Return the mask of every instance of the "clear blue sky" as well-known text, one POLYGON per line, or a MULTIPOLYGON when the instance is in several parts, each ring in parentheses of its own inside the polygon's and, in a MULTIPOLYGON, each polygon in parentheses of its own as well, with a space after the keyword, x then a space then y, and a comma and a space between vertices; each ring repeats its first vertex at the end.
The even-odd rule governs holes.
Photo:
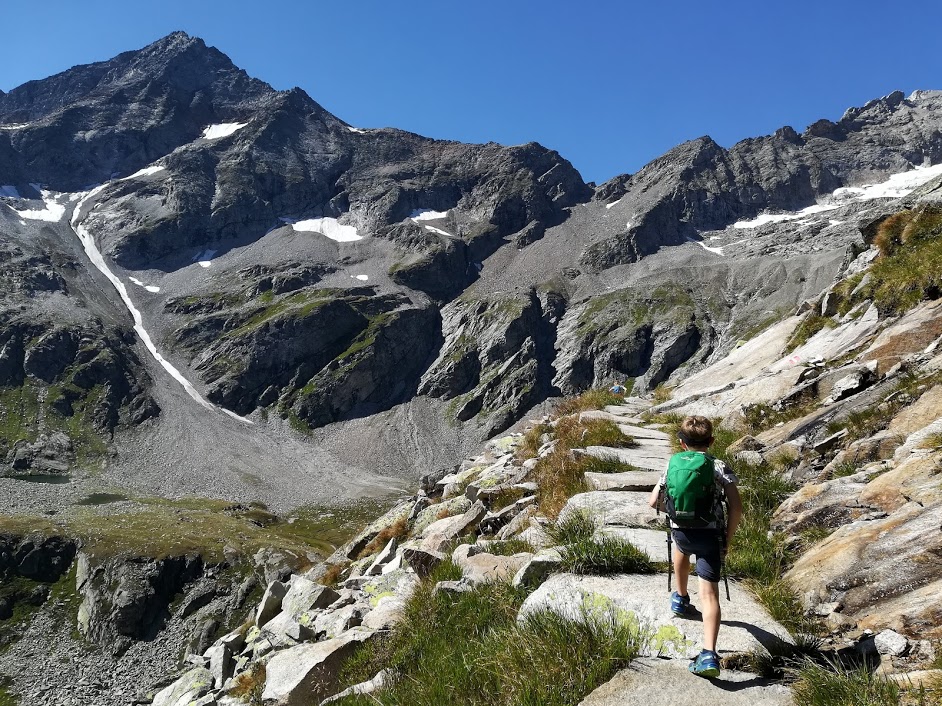
POLYGON ((789 124, 800 131, 820 116, 837 120, 846 108, 892 92, 942 88, 942 59, 937 34, 942 25, 942 4, 936 0, 878 2, 874 0, 797 2, 686 1, 637 3, 624 0, 585 2, 550 0, 286 1, 138 0, 47 0, 43 3, 5 2, 0 7, 3 40, 0 44, 0 90, 139 47, 178 29, 203 38, 252 75, 282 89, 299 86, 329 110, 355 126, 394 126, 437 138, 515 144, 535 140, 564 154, 588 180, 602 181, 636 169, 682 141, 708 134, 724 146, 789 124))

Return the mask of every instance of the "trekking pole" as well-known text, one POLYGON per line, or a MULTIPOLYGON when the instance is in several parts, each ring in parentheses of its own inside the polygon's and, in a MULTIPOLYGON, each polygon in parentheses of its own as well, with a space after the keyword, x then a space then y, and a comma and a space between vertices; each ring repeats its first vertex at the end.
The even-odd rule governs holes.
POLYGON ((725 586, 727 601, 731 601, 726 564, 727 540, 725 526, 722 530, 721 539, 721 574, 723 578, 725 586))
POLYGON ((670 524, 668 521, 667 532, 667 545, 668 567, 668 592, 671 592, 671 584, 673 564, 672 559, 672 540, 670 524))

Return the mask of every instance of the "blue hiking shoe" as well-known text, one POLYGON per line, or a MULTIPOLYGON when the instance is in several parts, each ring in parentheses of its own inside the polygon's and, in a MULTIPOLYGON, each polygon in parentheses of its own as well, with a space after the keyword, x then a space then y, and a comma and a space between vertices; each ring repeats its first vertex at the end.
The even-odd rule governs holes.
POLYGON ((718 677, 720 673, 719 658, 715 652, 704 650, 689 664, 688 670, 692 673, 696 675, 708 678, 714 678, 718 677))
POLYGON ((673 613, 678 616, 684 616, 687 614, 690 607, 690 599, 689 595, 685 596, 681 596, 678 592, 674 591, 671 596, 670 608, 673 613))

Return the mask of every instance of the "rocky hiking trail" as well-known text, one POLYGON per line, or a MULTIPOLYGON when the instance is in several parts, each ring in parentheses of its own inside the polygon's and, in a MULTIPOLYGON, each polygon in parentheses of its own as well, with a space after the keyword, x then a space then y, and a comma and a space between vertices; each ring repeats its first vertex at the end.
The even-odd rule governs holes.
MULTIPOLYGON (((192 669, 154 696, 154 706, 210 705, 243 703, 234 693, 248 693, 255 687, 263 704, 344 703, 346 698, 380 691, 388 674, 341 690, 338 680, 344 661, 360 647, 397 625, 413 592, 444 562, 452 561, 461 577, 436 583, 433 591, 460 594, 497 581, 534 589, 519 608, 518 624, 534 613, 553 612, 573 622, 607 619, 635 629, 641 638, 640 657, 584 699, 583 704, 657 703, 663 688, 660 678, 685 679, 683 686, 718 703, 792 704, 787 687, 730 668, 712 683, 685 672, 689 659, 699 651, 703 633, 698 612, 680 619, 669 612, 666 574, 576 574, 565 571, 565 547, 553 541, 551 521, 537 513, 538 484, 525 480, 540 458, 552 453, 556 442, 548 438, 537 457, 520 461, 516 451, 525 438, 520 433, 490 441, 483 455, 467 460, 450 473, 426 477, 419 495, 394 507, 324 563, 303 574, 269 584, 249 626, 223 636, 201 656, 191 655, 192 669), (319 584, 331 567, 344 567, 343 579, 331 588, 319 584), (495 549, 512 538, 528 550, 509 554, 495 549), (260 671, 264 664, 264 683, 252 686, 260 671), (519 498, 501 506, 508 494, 519 498)), ((666 559, 665 530, 645 500, 672 451, 667 433, 641 419, 652 403, 633 398, 601 410, 572 415, 575 420, 605 420, 631 432, 636 444, 628 450, 640 469, 614 473, 585 472, 585 487, 597 489, 572 496, 560 513, 560 524, 575 513, 592 518, 597 536, 634 544, 654 563, 666 559)), ((789 635, 738 582, 731 582, 731 601, 722 600, 723 618, 719 652, 726 658, 792 641, 789 635)), ((624 458, 626 449, 598 445, 584 451, 600 458, 624 458)), ((696 607, 696 579, 689 586, 696 607)))

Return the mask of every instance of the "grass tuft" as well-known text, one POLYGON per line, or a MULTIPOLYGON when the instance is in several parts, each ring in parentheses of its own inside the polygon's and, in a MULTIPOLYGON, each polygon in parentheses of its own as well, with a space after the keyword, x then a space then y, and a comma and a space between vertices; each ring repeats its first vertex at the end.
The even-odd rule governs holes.
POLYGON ((823 665, 811 660, 806 660, 795 672, 796 679, 792 687, 796 703, 806 706, 888 706, 900 703, 901 690, 896 684, 862 666, 855 669, 846 669, 833 664, 823 665))
POLYGON ((361 559, 371 555, 379 551, 385 547, 391 539, 403 539, 409 532, 408 518, 402 517, 395 522, 381 530, 359 553, 357 558, 361 559))
POLYGON ((590 410, 600 410, 609 405, 618 405, 624 401, 624 397, 610 392, 604 388, 596 388, 587 391, 577 396, 564 399, 554 408, 554 415, 563 416, 590 410))
POLYGON ((337 701, 342 705, 431 706, 463 705, 472 706, 562 706, 576 703, 636 657, 642 639, 637 627, 608 614, 587 616, 585 622, 568 620, 554 613, 536 613, 518 625, 517 613, 526 593, 503 583, 483 585, 470 592, 455 594, 431 592, 438 575, 422 583, 407 603, 403 619, 390 634, 363 646, 342 668, 342 683, 350 684, 369 679, 381 669, 390 669, 391 677, 388 687, 369 696, 354 696, 337 701))
POLYGON ((784 351, 787 355, 809 341, 817 333, 827 328, 833 328, 837 326, 837 322, 832 318, 823 316, 815 313, 809 313, 799 324, 786 344, 784 351))

